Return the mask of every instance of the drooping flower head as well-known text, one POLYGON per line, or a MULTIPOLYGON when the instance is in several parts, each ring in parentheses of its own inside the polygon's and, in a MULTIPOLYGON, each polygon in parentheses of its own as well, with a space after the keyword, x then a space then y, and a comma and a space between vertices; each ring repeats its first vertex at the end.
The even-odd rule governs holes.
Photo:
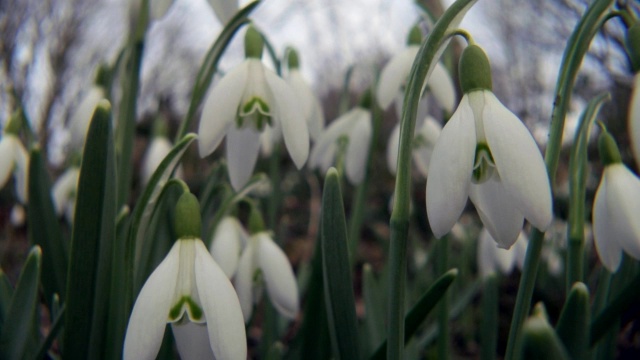
POLYGON ((289 153, 297 167, 301 168, 307 160, 309 149, 309 135, 306 122, 302 117, 297 98, 288 84, 274 73, 264 67, 260 59, 264 45, 262 35, 250 25, 245 37, 245 48, 246 60, 230 72, 210 91, 205 101, 199 128, 199 150, 201 158, 207 156, 215 150, 226 135, 226 153, 231 184, 237 191, 244 186, 252 174, 260 149, 260 136, 268 126, 274 131, 282 134, 289 153))
POLYGON ((78 166, 70 166, 56 181, 53 186, 51 191, 55 210, 58 216, 64 215, 69 223, 73 223, 75 212, 76 199, 80 169, 78 166))
POLYGON ((640 223, 638 219, 640 212, 640 179, 622 163, 620 153, 612 136, 604 130, 599 137, 599 146, 601 161, 605 166, 600 184, 597 189, 593 205, 593 226, 596 249, 601 261, 609 271, 616 272, 620 265, 623 250, 635 259, 640 259, 640 223))
MULTIPOLYGON (((414 26, 408 36, 406 48, 395 55, 385 66, 381 72, 377 90, 376 97, 381 108, 386 109, 390 106, 393 101, 398 98, 398 94, 403 92, 403 88, 407 80, 410 73, 411 67, 418 52, 422 39, 422 35, 419 27, 414 26)), ((455 87, 450 75, 442 64, 437 62, 429 78, 425 80, 422 88, 424 94, 424 90, 428 85, 431 91, 440 104, 447 113, 452 113, 455 102, 455 87)))
MULTIPOLYGON (((429 165, 434 146, 442 130, 441 126, 432 116, 428 116, 420 124, 416 124, 416 130, 414 135, 412 155, 413 161, 417 168, 420 174, 426 178, 428 173, 429 165)), ((388 142, 387 151, 387 161, 388 167, 391 173, 395 174, 397 169, 397 160, 399 148, 400 128, 400 124, 397 124, 392 132, 388 142)))
POLYGON ((485 227, 501 247, 508 248, 515 242, 522 227, 525 218, 536 227, 543 230, 548 227, 552 219, 551 191, 545 165, 540 152, 532 136, 522 122, 499 101, 491 91, 492 87, 489 62, 483 50, 475 45, 469 45, 463 52, 460 62, 460 79, 464 95, 458 107, 443 129, 432 153, 426 192, 426 202, 429 221, 435 236, 439 238, 450 231, 464 209, 468 196, 474 204, 485 227))
POLYGON ((21 203, 26 204, 28 200, 27 183, 29 155, 18 135, 21 127, 22 119, 22 114, 18 111, 10 117, 5 127, 0 135, 0 190, 6 185, 11 174, 13 174, 15 181, 15 190, 17 198, 21 203))
POLYGON ((223 272, 211 257, 200 237, 201 231, 200 211, 197 200, 191 193, 185 193, 180 198, 176 207, 176 232, 179 237, 166 257, 148 278, 137 298, 129 320, 124 345, 123 359, 155 359, 161 345, 166 324, 170 322, 181 358, 190 359, 211 358, 245 360, 247 353, 245 328, 239 301, 233 287, 223 272))
POLYGON ((496 246, 496 242, 491 236, 487 229, 483 228, 478 239, 478 244, 477 259, 479 272, 481 277, 485 278, 491 274, 499 272, 506 275, 510 273, 516 264, 521 269, 523 268, 527 245, 527 240, 525 235, 521 232, 518 237, 516 242, 512 248, 508 249, 500 248, 496 246))
MULTIPOLYGON (((150 142, 142 159, 142 165, 140 171, 141 180, 143 185, 147 184, 151 178, 154 172, 171 150, 173 146, 167 135, 167 125, 163 118, 155 121, 153 128, 153 133, 150 142)), ((183 178, 183 169, 180 165, 176 168, 175 175, 176 178, 183 178)))

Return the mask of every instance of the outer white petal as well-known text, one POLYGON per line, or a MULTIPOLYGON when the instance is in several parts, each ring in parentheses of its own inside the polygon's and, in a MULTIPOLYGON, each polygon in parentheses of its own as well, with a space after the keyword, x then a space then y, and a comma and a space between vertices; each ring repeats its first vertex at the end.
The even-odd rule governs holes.
POLYGON ((455 91, 455 87, 450 75, 445 68, 440 62, 437 62, 434 67, 429 79, 427 80, 427 84, 433 94, 445 110, 450 114, 454 109, 456 97, 455 91))
POLYGON ((359 117, 362 111, 367 111, 359 107, 357 107, 339 117, 332 122, 319 137, 312 150, 310 155, 309 164, 310 168, 316 168, 326 159, 326 155, 325 155, 329 148, 333 147, 341 136, 347 135, 355 124, 355 120, 359 117))
POLYGON ((240 259, 234 280, 234 284, 241 307, 245 322, 248 322, 251 318, 253 307, 253 277, 256 269, 255 256, 255 246, 250 242, 244 249, 240 259))
POLYGON ((303 116, 307 120, 307 125, 311 139, 315 141, 320 134, 324 126, 324 116, 320 105, 315 95, 312 91, 308 84, 304 79, 300 71, 296 69, 291 69, 288 77, 287 78, 287 82, 298 97, 300 102, 300 106, 303 116))
POLYGON ((502 105, 492 92, 484 90, 485 104, 482 114, 486 138, 502 182, 506 191, 514 202, 514 206, 518 208, 527 220, 540 230, 546 230, 551 223, 552 217, 552 206, 550 185, 543 158, 531 134, 521 121, 510 111, 502 105))
POLYGON ((28 200, 28 179, 29 157, 25 147, 19 139, 15 138, 15 144, 14 155, 15 167, 14 171, 16 195, 19 201, 24 204, 27 204, 28 200))
POLYGON ((479 237, 478 262, 481 276, 485 277, 497 270, 504 274, 510 273, 515 262, 515 249, 508 250, 497 247, 494 239, 486 228, 483 228, 479 237))
POLYGON ((152 140, 146 152, 142 161, 141 177, 143 184, 147 184, 156 169, 172 148, 172 144, 166 137, 156 136, 152 140))
POLYGON ((634 258, 640 260, 640 179, 633 174, 624 164, 620 163, 614 165, 610 165, 606 167, 604 176, 606 176, 607 195, 606 202, 610 220, 613 221, 612 228, 615 232, 609 234, 610 239, 616 241, 623 249, 623 250, 634 258))
POLYGON ((227 136, 226 149, 230 181, 233 187, 236 191, 240 190, 247 182, 251 176, 257 160, 260 148, 260 133, 256 131, 254 127, 241 128, 239 129, 234 126, 230 128, 227 136))
POLYGON ((469 195, 476 208, 485 227, 501 248, 508 249, 515 243, 521 231, 525 217, 514 207, 512 198, 505 190, 502 183, 496 179, 495 176, 480 185, 472 184, 469 195))
POLYGON ((392 131, 388 141, 386 156, 387 156, 387 165, 390 172, 395 175, 397 171, 397 160, 399 149, 400 123, 398 123, 392 131))
POLYGON ((594 238, 597 252, 602 263, 611 272, 616 272, 620 265, 622 258, 622 248, 618 243, 616 237, 616 230, 614 226, 614 219, 609 211, 608 198, 608 179, 605 172, 595 195, 593 207, 593 226, 594 238))
POLYGON ((286 146, 291 157, 298 169, 303 167, 309 155, 309 131, 307 125, 306 119, 298 102, 298 97, 287 83, 269 70, 265 70, 265 77, 271 91, 275 103, 274 116, 280 124, 286 146))
POLYGON ((163 261, 157 267, 146 281, 139 294, 130 316, 125 339, 123 356, 125 360, 155 359, 161 344, 175 290, 178 274, 180 241, 177 241, 163 261))
POLYGON ((290 319, 295 318, 299 310, 299 304, 297 282, 290 263, 283 251, 273 241, 266 233, 261 233, 256 235, 258 238, 258 250, 259 266, 263 273, 268 294, 271 301, 280 314, 290 319))
POLYGON ((238 0, 208 0, 208 1, 215 13, 220 22, 224 25, 233 17, 238 10, 238 0))
POLYGON ((406 81, 411 69, 411 67, 419 49, 419 46, 409 46, 400 52, 387 63, 381 72, 376 95, 379 104, 382 109, 387 109, 396 97, 402 86, 406 81))
POLYGON ((198 131, 198 140, 200 157, 204 157, 212 153, 218 146, 229 129, 235 122, 239 105, 246 85, 250 61, 245 61, 222 78, 216 86, 209 90, 208 94, 204 103, 198 131))
POLYGON ((219 222, 217 227, 210 247, 210 251, 213 258, 229 279, 233 276, 237 270, 242 248, 242 242, 240 226, 241 226, 235 218, 227 216, 219 222))
POLYGON ((61 215, 65 212, 67 205, 73 196, 73 193, 77 190, 77 186, 79 177, 79 169, 76 167, 71 167, 60 176, 52 188, 52 198, 57 215, 61 215))
POLYGON ((177 348, 181 359, 185 360, 214 359, 214 357, 210 343, 206 324, 202 324, 186 321, 183 323, 171 323, 171 326, 177 348))
POLYGON ((475 128, 472 111, 466 94, 462 99, 457 109, 445 126, 434 148, 431 158, 430 169, 426 189, 426 203, 429 222, 434 235, 439 238, 449 232, 463 211, 467 200, 470 186, 476 145, 475 128))
POLYGON ((12 172, 14 166, 15 152, 15 145, 13 140, 14 136, 12 135, 4 135, 0 140, 0 189, 5 186, 12 172))
POLYGON ((629 130, 631 141, 631 145, 637 165, 640 167, 640 73, 635 75, 629 110, 629 130))
POLYGON ((413 150, 413 156, 414 162, 419 172, 426 178, 428 175, 428 169, 435 144, 442 130, 441 126, 435 119, 428 115, 421 127, 416 130, 416 137, 420 136, 425 143, 413 150))
POLYGON ((149 2, 150 12, 150 16, 152 20, 156 20, 162 18, 166 13, 171 6, 175 0, 152 0, 149 2))
POLYGON ((371 115, 369 111, 363 111, 357 120, 355 125, 351 130, 349 134, 349 140, 346 152, 345 161, 345 169, 346 175, 352 184, 360 184, 364 179, 366 170, 367 160, 372 134, 371 115))
POLYGON ((74 149, 81 149, 83 147, 90 122, 98 102, 105 97, 104 90, 100 87, 93 85, 82 99, 77 108, 72 115, 68 127, 71 133, 70 146, 74 149))
POLYGON ((195 277, 198 293, 205 316, 210 344, 216 359, 246 359, 247 353, 246 335, 242 312, 238 298, 229 280, 210 255, 202 241, 196 241, 195 277))

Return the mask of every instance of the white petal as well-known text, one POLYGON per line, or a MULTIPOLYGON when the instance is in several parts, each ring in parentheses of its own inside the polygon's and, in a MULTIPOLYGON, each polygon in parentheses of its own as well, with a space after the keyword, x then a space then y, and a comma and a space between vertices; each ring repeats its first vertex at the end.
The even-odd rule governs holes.
POLYGON ((435 119, 430 116, 428 116, 421 127, 416 129, 416 137, 420 137, 421 145, 413 150, 413 156, 414 162, 418 170, 425 178, 428 176, 428 169, 435 144, 442 130, 441 126, 435 119))
POLYGON ((372 133, 371 115, 369 111, 363 111, 357 120, 355 125, 351 130, 349 134, 349 140, 346 152, 345 161, 345 170, 347 177, 352 184, 360 184, 364 179, 366 170, 367 162, 372 133))
POLYGON ((210 247, 210 251, 214 259, 229 279, 232 278, 236 271, 241 254, 242 244, 242 239, 239 227, 241 226, 235 218, 228 216, 221 220, 217 227, 210 247))
POLYGON ((489 91, 483 91, 485 99, 485 105, 482 113, 485 135, 499 175, 505 189, 513 199, 515 207, 517 207, 527 220, 540 230, 546 230, 552 221, 552 208, 550 184, 544 161, 540 152, 531 134, 521 121, 510 111, 500 103, 498 99, 489 91))
POLYGON ((28 179, 29 157, 27 152, 24 146, 20 140, 16 138, 15 141, 14 157, 15 165, 14 173, 16 194, 19 201, 24 204, 27 204, 28 200, 28 179))
POLYGON ((187 321, 183 323, 171 323, 171 327, 181 360, 215 359, 211 347, 206 324, 200 324, 187 321))
POLYGON ((524 219, 523 215, 514 207, 512 198, 505 190, 502 183, 496 180, 494 176, 480 185, 472 184, 469 195, 476 208, 485 227, 501 248, 508 249, 515 243, 519 235, 523 225, 524 219))
POLYGON ((434 148, 431 158, 430 169, 426 189, 426 203, 429 222, 434 235, 439 238, 449 232, 461 214, 466 204, 470 186, 476 145, 474 119, 466 94, 457 109, 445 126, 434 148))
POLYGON ((14 166, 15 150, 15 144, 12 138, 16 138, 12 135, 6 135, 0 139, 0 189, 5 186, 12 172, 14 166))
POLYGON ((208 1, 215 13, 220 22, 224 25, 233 17, 238 10, 238 0, 208 0, 208 1))
POLYGON ((81 150, 84 144, 89 125, 98 102, 105 97, 103 88, 93 85, 82 99, 72 116, 68 126, 71 132, 70 146, 74 149, 81 150))
POLYGON ((241 307, 245 322, 248 322, 251 318, 253 307, 253 277, 256 269, 255 256, 255 248, 250 242, 244 249, 240 259, 234 280, 234 284, 241 307))
POLYGON ((629 118, 628 123, 632 149, 638 167, 640 167, 640 73, 637 73, 634 77, 634 83, 630 102, 629 113, 629 118))
POLYGON ((76 192, 79 176, 79 169, 76 167, 71 167, 64 172, 57 180, 52 189, 52 198, 57 215, 62 215, 66 209, 68 203, 75 197, 74 194, 76 192))
POLYGON ((246 359, 247 353, 246 335, 242 312, 238 298, 229 280, 210 255, 202 241, 196 241, 196 251, 195 274, 197 287, 200 300, 204 313, 211 347, 216 359, 246 359))
POLYGON ((378 102, 382 109, 387 109, 401 90, 402 85, 406 83, 411 67, 420 47, 413 45, 415 46, 409 46, 394 56, 385 66, 381 72, 376 94, 378 102))
POLYGON ((234 126, 229 129, 226 144, 226 153, 228 164, 228 168, 231 184, 236 191, 240 190, 247 182, 251 176, 257 160, 260 148, 260 137, 261 133, 257 131, 253 126, 239 129, 234 126))
POLYGON ((149 4, 150 10, 150 16, 152 20, 157 20, 163 17, 171 6, 175 0, 150 0, 149 4))
POLYGON ((606 201, 609 218, 612 222, 611 227, 615 232, 608 235, 610 239, 615 241, 630 255, 634 258, 640 260, 640 179, 635 175, 624 165, 620 163, 613 165, 607 166, 605 170, 606 182, 607 187, 606 192, 607 196, 606 201))
POLYGON ((152 140, 142 160, 141 177, 143 184, 147 184, 154 172, 172 148, 172 144, 166 137, 156 136, 152 140))
POLYGON ((616 272, 620 265, 622 257, 622 249, 615 238, 616 234, 616 230, 614 227, 614 220, 609 212, 608 197, 608 188, 607 179, 604 174, 595 195, 593 207, 593 229, 596 248, 600 260, 607 269, 611 272, 616 272))
POLYGON ((329 125, 319 137, 312 150, 310 155, 309 164, 310 168, 316 168, 326 160, 326 153, 330 148, 334 146, 340 137, 347 135, 355 124, 355 121, 365 110, 359 107, 356 107, 334 120, 329 125))
POLYGON ((137 298, 130 317, 125 338, 123 356, 125 360, 155 359, 160 347, 174 294, 178 274, 180 241, 176 241, 168 254, 148 278, 141 290, 137 298))
POLYGON ((210 89, 204 103, 198 131, 198 140, 200 157, 204 157, 212 153, 218 146, 231 126, 235 123, 238 109, 247 81, 249 62, 245 61, 222 78, 215 87, 210 89))
POLYGON ((390 172, 395 175, 397 171, 397 160, 399 149, 400 127, 399 122, 393 129, 388 141, 386 156, 387 154, 387 165, 390 172))
POLYGON ((479 273, 483 279, 490 275, 496 273, 496 268, 494 258, 494 251, 496 247, 495 242, 489 233, 486 228, 483 228, 479 236, 478 241, 477 260, 479 273))
POLYGON ((299 304, 297 282, 290 263, 287 257, 277 244, 276 245, 266 233, 261 233, 257 235, 259 247, 258 252, 260 267, 264 276, 267 290, 272 303, 279 313, 287 318, 291 319, 295 318, 299 310, 299 304))
POLYGON ((307 127, 306 119, 298 102, 296 95, 286 82, 269 70, 265 70, 265 74, 266 80, 271 90, 275 104, 269 104, 274 106, 274 116, 280 124, 286 146, 291 157, 298 169, 303 167, 309 155, 309 131, 307 127))
POLYGON ((427 84, 433 94, 447 113, 451 113, 454 109, 456 97, 455 92, 455 87, 450 75, 443 65, 437 61, 430 76, 431 77, 427 80, 427 84))

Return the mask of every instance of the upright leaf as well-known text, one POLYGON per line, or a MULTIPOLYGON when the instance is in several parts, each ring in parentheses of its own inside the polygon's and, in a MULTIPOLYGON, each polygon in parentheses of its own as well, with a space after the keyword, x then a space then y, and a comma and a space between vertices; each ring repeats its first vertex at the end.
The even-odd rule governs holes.
POLYGON ((556 327, 556 331, 560 339, 566 348, 572 359, 583 359, 587 358, 589 343, 590 307, 589 300, 589 292, 585 284, 577 281, 573 286, 566 300, 556 327))

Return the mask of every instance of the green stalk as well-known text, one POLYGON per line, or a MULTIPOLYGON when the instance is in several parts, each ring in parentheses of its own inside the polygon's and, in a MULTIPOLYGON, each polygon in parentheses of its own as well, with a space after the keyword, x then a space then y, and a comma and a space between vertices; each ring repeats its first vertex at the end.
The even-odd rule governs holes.
POLYGON ((571 151, 569 166, 570 182, 570 200, 568 226, 568 246, 567 257, 566 290, 568 294, 574 283, 584 281, 584 227, 587 167, 587 145, 591 126, 595 119, 604 101, 610 98, 609 94, 605 93, 591 100, 580 118, 579 125, 571 151))
POLYGON ((496 354, 498 330, 498 300, 499 286, 498 279, 496 274, 490 274, 484 281, 484 287, 482 297, 482 312, 481 331, 480 335, 481 341, 481 360, 491 360, 496 358, 496 354))
POLYGON ((390 239, 389 280, 388 337, 387 358, 391 360, 398 360, 403 358, 404 343, 404 311, 406 272, 407 262, 406 257, 410 210, 411 176, 411 155, 418 104, 421 95, 422 85, 444 50, 443 44, 447 35, 447 31, 458 26, 466 12, 477 0, 459 0, 450 6, 438 21, 430 34, 425 40, 421 46, 412 67, 407 86, 404 100, 400 134, 400 142, 394 206, 390 221, 391 234, 390 239))
MULTIPOLYGON (((565 118, 578 70, 593 38, 599 29, 613 0, 596 0, 589 7, 579 22, 571 36, 564 54, 555 93, 555 103, 552 115, 549 139, 545 155, 546 165, 551 185, 555 184, 555 178, 561 147, 561 142, 565 118)), ((519 339, 523 324, 530 307, 544 236, 544 232, 534 228, 527 250, 524 268, 519 285, 514 312, 511 324, 505 356, 506 360, 516 359, 516 346, 519 339)))
MULTIPOLYGON (((449 329, 449 297, 447 293, 445 293, 438 305, 438 325, 439 331, 437 345, 437 358, 443 360, 449 359, 449 346, 450 342, 449 329)), ((447 270, 448 262, 449 244, 448 237, 444 237, 438 241, 437 248, 437 274, 444 274, 447 270)))

